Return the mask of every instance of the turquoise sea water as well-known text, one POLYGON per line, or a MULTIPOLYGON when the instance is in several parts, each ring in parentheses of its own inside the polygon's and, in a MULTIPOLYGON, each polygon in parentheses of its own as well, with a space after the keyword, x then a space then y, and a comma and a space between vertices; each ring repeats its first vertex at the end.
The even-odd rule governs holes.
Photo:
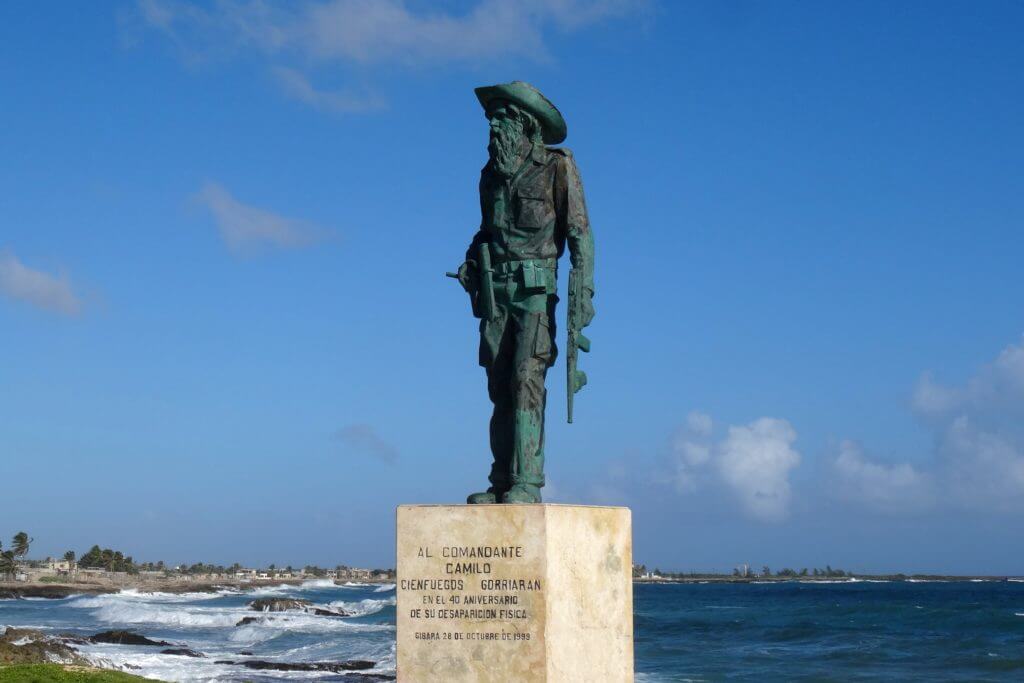
MULTIPOLYGON (((864 583, 829 583, 637 585, 634 592, 637 680, 642 682, 831 680, 838 681, 927 680, 970 681, 1024 681, 1024 582, 864 583)), ((84 651, 93 660, 169 681, 347 680, 338 674, 251 672, 215 660, 255 658, 287 662, 368 659, 378 662, 375 672, 394 673, 394 586, 340 586, 318 581, 299 586, 264 588, 248 593, 139 594, 134 592, 53 600, 0 600, 0 625, 28 626, 54 632, 86 635, 118 627, 184 645, 208 655, 200 659, 160 654, 159 648, 106 645, 87 646, 84 651), (260 615, 259 622, 236 627, 241 618, 255 615, 246 605, 254 596, 300 597, 326 608, 344 609, 356 616, 344 619, 289 613, 260 615)))

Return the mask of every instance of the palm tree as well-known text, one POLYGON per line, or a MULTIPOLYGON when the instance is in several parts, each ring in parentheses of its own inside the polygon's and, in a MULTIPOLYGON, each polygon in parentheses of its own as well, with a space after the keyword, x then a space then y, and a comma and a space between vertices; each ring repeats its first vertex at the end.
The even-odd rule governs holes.
POLYGON ((31 539, 26 532, 22 531, 14 535, 12 542, 12 546, 11 550, 7 552, 12 554, 12 559, 14 567, 10 574, 17 570, 18 562, 18 558, 24 558, 28 551, 31 543, 34 539, 31 539))
POLYGON ((0 574, 10 579, 17 569, 17 564, 14 552, 10 550, 6 551, 0 552, 0 574))
POLYGON ((28 552, 30 544, 34 539, 29 538, 26 532, 22 531, 14 536, 12 540, 12 549, 15 555, 19 557, 24 557, 28 552))

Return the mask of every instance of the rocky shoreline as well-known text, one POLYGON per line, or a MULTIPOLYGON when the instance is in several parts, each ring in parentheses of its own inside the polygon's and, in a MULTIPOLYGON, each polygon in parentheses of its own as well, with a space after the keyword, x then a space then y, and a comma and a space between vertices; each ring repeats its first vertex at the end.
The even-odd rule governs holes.
POLYGON ((17 599, 34 598, 61 599, 80 594, 98 594, 119 592, 120 588, 88 584, 20 584, 0 583, 0 599, 17 599))
MULTIPOLYGON (((95 669, 97 664, 86 655, 89 645, 102 644, 187 658, 207 659, 208 655, 188 643, 148 638, 144 634, 128 630, 108 630, 89 635, 48 632, 30 628, 9 627, 0 633, 0 672, 11 667, 58 666, 95 669)), ((64 599, 72 596, 109 594, 130 590, 146 593, 215 593, 227 591, 240 595, 268 587, 299 586, 310 581, 301 579, 253 581, 198 580, 184 581, 141 579, 133 581, 102 582, 96 581, 68 582, 0 583, 0 599, 64 599)), ((285 672, 317 671, 338 674, 337 680, 356 681, 394 681, 393 673, 373 671, 378 663, 368 660, 293 662, 256 659, 250 651, 239 649, 231 659, 220 659, 212 663, 238 668, 241 678, 244 671, 285 672)), ((247 604, 253 616, 244 618, 235 626, 275 619, 274 614, 301 614, 329 620, 356 616, 336 607, 321 606, 302 598, 254 597, 247 604)), ((371 586, 381 584, 375 581, 334 581, 335 585, 365 584, 371 586)), ((105 671, 130 670, 136 667, 127 663, 105 671)))
MULTIPOLYGON (((70 634, 48 634, 36 629, 8 627, 0 637, 0 672, 4 667, 45 664, 53 664, 97 670, 94 664, 80 654, 79 646, 95 643, 162 648, 160 654, 199 658, 206 658, 205 654, 183 644, 151 639, 136 632, 123 630, 107 631, 84 637, 70 634)), ((369 660, 352 660, 329 662, 283 662, 246 658, 235 660, 218 660, 213 663, 260 671, 305 672, 326 672, 344 674, 343 680, 360 681, 390 681, 396 679, 393 674, 369 671, 376 667, 377 663, 369 660)), ((252 656, 248 651, 239 651, 238 655, 244 657, 252 656)))

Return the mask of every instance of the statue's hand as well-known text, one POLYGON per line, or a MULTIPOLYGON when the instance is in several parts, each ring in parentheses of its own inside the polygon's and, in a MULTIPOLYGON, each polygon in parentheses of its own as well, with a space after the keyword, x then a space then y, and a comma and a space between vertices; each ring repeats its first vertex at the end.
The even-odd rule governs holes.
POLYGON ((458 279, 464 290, 470 293, 475 292, 478 288, 479 277, 478 276, 478 267, 476 261, 468 259, 458 268, 458 279))
POLYGON ((581 308, 581 314, 582 318, 581 323, 582 327, 588 326, 591 322, 595 315, 595 311, 592 302, 593 292, 589 289, 583 288, 584 296, 582 297, 581 308))

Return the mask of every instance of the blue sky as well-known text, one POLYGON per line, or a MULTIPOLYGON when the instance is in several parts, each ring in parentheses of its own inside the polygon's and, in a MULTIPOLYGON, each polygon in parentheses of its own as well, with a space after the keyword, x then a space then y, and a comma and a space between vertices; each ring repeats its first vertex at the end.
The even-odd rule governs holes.
POLYGON ((488 133, 472 87, 515 79, 532 81, 561 108, 586 189, 597 248, 594 351, 583 359, 591 382, 576 400, 577 423, 564 424, 564 365, 549 374, 548 497, 552 501, 628 505, 634 510, 635 559, 666 569, 727 570, 736 564, 1024 574, 1024 282, 1020 276, 1024 218, 1024 8, 1018 3, 699 3, 606 1, 193 3, 151 0, 82 5, 33 3, 0 8, 0 150, 0 471, 4 502, 0 535, 31 531, 38 555, 112 545, 145 560, 393 565, 393 510, 400 503, 458 502, 483 484, 488 465, 485 385, 465 297, 442 273, 455 267, 479 221, 476 187, 488 133))

